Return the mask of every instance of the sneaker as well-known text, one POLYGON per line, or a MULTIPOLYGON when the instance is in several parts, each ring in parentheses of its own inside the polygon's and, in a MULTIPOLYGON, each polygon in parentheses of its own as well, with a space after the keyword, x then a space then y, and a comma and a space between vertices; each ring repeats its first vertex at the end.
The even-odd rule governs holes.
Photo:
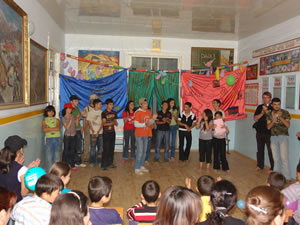
POLYGON ((108 168, 116 168, 118 167, 113 164, 112 163, 109 167, 108 165, 108 168))
POLYGON ((75 167, 80 167, 85 168, 86 166, 87 165, 82 163, 80 164, 75 164, 75 167))
POLYGON ((144 172, 148 173, 150 171, 148 169, 143 166, 139 169, 143 172, 144 172))
POLYGON ((120 161, 123 163, 126 163, 127 161, 128 160, 124 158, 120 161))
POLYGON ((88 165, 92 168, 93 166, 94 168, 94 164, 91 163, 91 164, 88 165))
POLYGON ((135 174, 138 175, 143 175, 143 171, 142 173, 141 169, 135 169, 135 174))
POLYGON ((72 167, 74 168, 71 168, 71 170, 76 171, 80 170, 76 167, 72 167))
POLYGON ((101 169, 105 171, 109 169, 107 167, 103 167, 103 168, 101 169))

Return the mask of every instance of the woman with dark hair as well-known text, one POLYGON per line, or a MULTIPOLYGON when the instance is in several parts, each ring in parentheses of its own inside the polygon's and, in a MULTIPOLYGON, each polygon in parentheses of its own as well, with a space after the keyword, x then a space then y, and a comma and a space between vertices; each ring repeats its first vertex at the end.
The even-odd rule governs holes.
POLYGON ((0 187, 0 225, 5 225, 7 224, 10 217, 10 213, 11 209, 16 202, 17 198, 17 195, 15 194, 16 193, 5 188, 0 187))
POLYGON ((248 194, 246 198, 246 205, 247 225, 283 225, 285 218, 285 203, 283 194, 278 190, 268 186, 259 186, 252 189, 248 194))
POLYGON ((177 108, 175 99, 171 98, 169 98, 168 101, 169 107, 169 111, 172 115, 171 123, 169 124, 170 136, 170 145, 171 149, 170 160, 173 161, 175 160, 175 150, 176 140, 177 126, 178 114, 178 110, 177 108))
POLYGON ((28 168, 30 168, 39 166, 40 162, 40 159, 37 159, 29 164, 28 167, 22 165, 24 161, 24 147, 28 144, 26 140, 16 135, 14 135, 7 138, 4 143, 5 147, 0 151, 0 187, 3 187, 15 192, 17 196, 17 202, 22 201, 22 197, 27 195, 29 191, 25 185, 24 180, 24 176, 28 168))
POLYGON ((59 195, 54 202, 52 206, 51 212, 51 216, 49 225, 92 225, 89 218, 88 205, 88 199, 82 192, 78 191, 72 191, 65 194, 59 195))
POLYGON ((135 105, 134 101, 130 100, 129 100, 125 109, 122 115, 122 117, 124 121, 124 140, 125 144, 123 150, 123 157, 122 162, 125 163, 128 159, 129 140, 130 138, 131 148, 131 159, 134 159, 135 157, 135 138, 134 131, 135 133, 134 121, 135 105))
POLYGON ((198 195, 191 190, 184 187, 178 186, 173 186, 168 188, 162 196, 158 206, 157 211, 156 219, 153 224, 156 225, 192 225, 196 224, 200 216, 202 209, 201 201, 198 195))
POLYGON ((210 200, 213 208, 213 212, 207 215, 207 220, 197 224, 200 225, 245 225, 244 222, 238 219, 232 217, 227 214, 231 211, 231 209, 236 205, 237 199, 237 190, 235 186, 229 181, 225 180, 221 180, 221 181, 216 182, 212 188, 210 196, 210 200))
POLYGON ((199 141, 199 153, 200 169, 202 168, 203 164, 203 162, 206 162, 206 168, 209 170, 212 159, 212 141, 213 137, 212 134, 212 130, 214 126, 213 122, 213 118, 212 111, 209 109, 205 109, 203 113, 199 115, 199 119, 196 126, 196 130, 200 128, 199 141))

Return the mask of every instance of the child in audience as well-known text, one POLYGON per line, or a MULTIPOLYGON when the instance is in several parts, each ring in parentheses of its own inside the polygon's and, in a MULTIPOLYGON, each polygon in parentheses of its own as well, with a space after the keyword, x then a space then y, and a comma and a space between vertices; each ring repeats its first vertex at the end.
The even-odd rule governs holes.
POLYGON ((220 110, 221 101, 218 99, 214 99, 212 103, 213 107, 213 110, 212 111, 214 119, 215 119, 215 113, 219 111, 220 112, 221 112, 223 120, 224 118, 225 120, 225 114, 223 110, 221 108, 220 110))
POLYGON ((103 148, 103 132, 102 113, 101 109, 102 105, 102 103, 100 99, 95 99, 93 102, 94 107, 90 109, 90 110, 87 115, 87 119, 90 130, 90 141, 91 145, 90 152, 90 167, 93 167, 96 162, 101 168, 101 163, 103 148), (96 149, 97 146, 97 151, 96 149))
POLYGON ((89 207, 90 219, 93 225, 97 225, 118 224, 123 224, 123 220, 121 218, 119 214, 115 209, 111 209, 105 208, 102 206, 110 201, 111 197, 112 186, 112 182, 110 178, 106 177, 96 176, 92 178, 91 178, 88 185, 88 191, 91 202, 91 206, 89 207))
POLYGON ((24 180, 24 176, 28 168, 37 167, 40 163, 40 159, 36 159, 36 160, 32 162, 26 167, 22 165, 24 161, 24 147, 28 144, 26 140, 16 135, 7 138, 4 143, 5 147, 0 151, 0 187, 3 187, 15 192, 17 196, 17 202, 21 201, 23 196, 27 195, 29 191, 25 185, 24 180))
POLYGON ((131 159, 135 159, 135 136, 134 134, 135 130, 134 123, 135 105, 134 101, 130 100, 129 100, 125 109, 122 115, 122 117, 124 121, 124 142, 125 144, 123 150, 123 155, 122 162, 125 163, 128 159, 129 141, 130 139, 131 149, 131 159))
POLYGON ((248 194, 246 198, 246 205, 247 225, 263 225, 267 224, 278 225, 283 225, 285 216, 284 196, 280 192, 280 191, 274 188, 266 186, 259 186, 252 189, 248 194))
POLYGON ((132 221, 148 223, 152 223, 155 219, 156 218, 157 202, 161 194, 160 191, 160 187, 159 185, 156 181, 150 180, 144 183, 142 187, 142 192, 141 196, 142 200, 141 202, 132 207, 127 210, 127 214, 128 218, 132 221))
POLYGON ((210 199, 213 209, 213 211, 207 215, 207 220, 197 224, 200 225, 244 225, 244 222, 238 219, 232 217, 227 214, 231 211, 231 209, 236 205, 237 199, 237 190, 235 186, 230 182, 226 180, 223 180, 216 182, 213 186, 211 190, 210 199))
POLYGON ((58 196, 56 200, 54 202, 51 211, 51 216, 49 225, 92 225, 90 221, 90 217, 88 209, 88 199, 82 192, 74 190, 65 194, 58 196))
POLYGON ((201 211, 201 201, 198 195, 191 190, 187 188, 179 186, 171 186, 164 192, 158 205, 156 219, 153 224, 156 225, 192 225, 196 224, 199 218, 201 211))
POLYGON ((2 187, 0 187, 0 225, 5 225, 7 224, 10 217, 10 213, 12 208, 16 202, 17 198, 17 196, 14 192, 2 187))
POLYGON ((200 169, 202 168, 203 164, 203 162, 206 162, 206 168, 209 169, 210 167, 212 155, 212 138, 213 140, 212 133, 212 129, 214 128, 212 111, 209 109, 205 109, 203 113, 199 115, 199 119, 196 126, 196 130, 200 128, 199 141, 199 153, 200 169))
POLYGON ((293 218, 297 224, 300 224, 300 186, 300 161, 297 166, 296 174, 297 178, 297 182, 282 190, 282 192, 285 197, 288 201, 288 202, 292 203, 296 201, 298 202, 298 207, 296 211, 294 212, 293 217, 293 218))
POLYGON ((169 107, 169 111, 172 115, 172 117, 171 122, 169 126, 170 134, 170 145, 171 149, 170 160, 173 161, 175 160, 175 154, 176 138, 177 128, 178 112, 175 99, 171 98, 168 99, 169 107))
POLYGON ((225 141, 226 134, 229 134, 229 130, 222 118, 222 113, 219 111, 215 112, 214 129, 213 147, 214 153, 214 163, 213 167, 216 172, 221 169, 220 168, 220 164, 222 164, 222 170, 227 172, 228 173, 230 172, 228 163, 226 157, 226 139, 225 141))
POLYGON ((64 126, 65 130, 64 135, 64 148, 62 157, 62 161, 67 163, 71 166, 72 170, 78 170, 75 166, 76 149, 75 148, 76 138, 75 140, 76 130, 75 126, 76 120, 76 115, 71 115, 73 109, 74 111, 74 108, 71 103, 66 103, 62 112, 63 119, 62 117, 62 122, 64 126))
POLYGON ((283 189, 286 184, 286 179, 283 174, 276 172, 271 172, 268 177, 267 182, 267 186, 269 186, 279 190, 280 192, 283 189))
MULTIPOLYGON (((206 220, 207 218, 207 214, 211 213, 212 209, 210 202, 210 196, 211 190, 213 186, 215 183, 215 181, 213 177, 207 175, 203 175, 197 180, 196 191, 200 193, 200 197, 202 204, 202 210, 199 221, 202 222, 206 220)), ((188 176, 185 180, 186 186, 187 188, 191 189, 191 178, 188 178, 188 176)), ((217 180, 220 181, 221 179, 219 176, 217 180)))
POLYGON ((35 194, 32 196, 28 196, 18 203, 16 205, 13 209, 11 217, 15 222, 15 225, 34 225, 49 224, 51 207, 51 203, 53 203, 56 198, 60 193, 62 188, 63 188, 63 184, 60 178, 52 174, 46 174, 39 178, 36 184, 35 189, 35 194))
POLYGON ((50 105, 45 108, 44 112, 44 116, 45 118, 42 122, 42 127, 43 131, 45 134, 46 142, 45 140, 46 156, 46 169, 48 172, 52 164, 60 160, 60 120, 55 117, 56 113, 55 108, 51 105, 50 105))
POLYGON ((117 117, 117 113, 113 110, 114 104, 113 100, 111 99, 107 99, 105 103, 106 105, 106 110, 102 112, 103 132, 103 146, 102 161, 101 166, 103 170, 107 170, 109 168, 115 168, 117 167, 113 164, 115 145, 115 139, 116 135, 114 126, 118 126, 117 117))
POLYGON ((70 190, 66 188, 66 187, 70 180, 71 176, 71 168, 67 163, 61 162, 55 162, 51 167, 49 171, 49 174, 53 174, 59 177, 62 181, 64 185, 64 187, 61 193, 65 193, 69 191, 71 191, 70 190))

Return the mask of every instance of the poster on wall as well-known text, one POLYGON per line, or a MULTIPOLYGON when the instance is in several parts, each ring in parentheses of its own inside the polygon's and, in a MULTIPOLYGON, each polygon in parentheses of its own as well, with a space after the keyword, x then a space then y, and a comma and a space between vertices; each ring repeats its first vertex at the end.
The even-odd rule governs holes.
MULTIPOLYGON (((118 70, 113 68, 105 67, 102 65, 80 61, 78 61, 78 72, 81 72, 86 80, 92 80, 104 77, 115 73, 119 71, 118 70)), ((105 64, 113 65, 118 66, 119 64, 119 51, 105 51, 83 50, 79 50, 78 55, 79 58, 81 58, 105 64)))
POLYGON ((262 93, 270 91, 269 90, 269 77, 266 77, 262 78, 262 93))
POLYGON ((39 104, 46 103, 48 100, 48 50, 33 40, 31 38, 30 43, 30 103, 31 105, 35 104, 39 104))
POLYGON ((259 88, 259 83, 248 83, 250 84, 245 84, 245 105, 254 106, 258 105, 259 88))
POLYGON ((28 71, 28 42, 27 29, 28 25, 27 20, 27 15, 17 4, 12 1, 6 0, 0 0, 0 53, 0 109, 22 106, 29 103, 26 94, 28 90, 25 83, 27 81, 28 71))
POLYGON ((285 52, 269 56, 262 58, 266 58, 265 61, 265 74, 260 74, 263 75, 268 75, 272 74, 285 73, 299 71, 300 50, 300 49, 296 49, 294 50, 285 52))
POLYGON ((255 65, 251 65, 247 66, 246 79, 247 80, 256 80, 258 75, 258 64, 253 64, 255 65))
POLYGON ((260 60, 260 75, 265 75, 266 67, 266 57, 261 57, 260 60))
MULTIPOLYGON (((217 67, 223 65, 229 65, 234 63, 234 49, 228 49, 212 48, 208 48, 192 47, 191 54, 191 69, 205 69, 211 67, 217 67)), ((232 69, 233 68, 229 68, 225 70, 227 71, 231 71, 232 69)))

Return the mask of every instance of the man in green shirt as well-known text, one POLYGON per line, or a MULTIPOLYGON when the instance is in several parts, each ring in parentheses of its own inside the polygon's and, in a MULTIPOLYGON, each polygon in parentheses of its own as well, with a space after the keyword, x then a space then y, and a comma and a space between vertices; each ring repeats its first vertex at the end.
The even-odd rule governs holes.
POLYGON ((279 98, 273 98, 271 103, 272 111, 267 114, 267 129, 271 131, 271 147, 274 160, 274 171, 282 173, 288 180, 291 179, 288 158, 289 154, 288 153, 288 137, 289 135, 288 130, 290 126, 290 121, 291 117, 288 111, 284 110, 280 107, 281 102, 279 98))
POLYGON ((76 120, 75 122, 76 126, 75 145, 75 151, 76 155, 74 160, 75 162, 75 166, 78 167, 86 167, 86 165, 82 163, 81 162, 82 147, 82 136, 80 120, 82 115, 78 106, 79 102, 80 99, 75 95, 71 95, 70 98, 70 102, 75 109, 72 111, 72 115, 74 115, 76 116, 76 120))

